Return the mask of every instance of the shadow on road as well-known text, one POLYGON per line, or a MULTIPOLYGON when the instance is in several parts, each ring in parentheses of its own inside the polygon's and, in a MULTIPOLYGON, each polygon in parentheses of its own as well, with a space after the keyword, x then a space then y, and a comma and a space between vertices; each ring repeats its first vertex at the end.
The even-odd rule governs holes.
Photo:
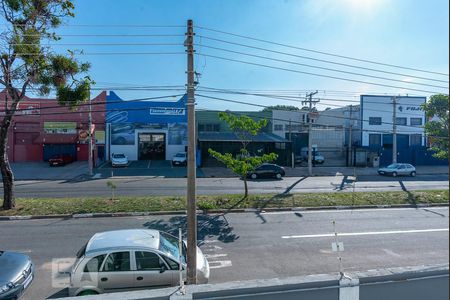
MULTIPOLYGON (((225 243, 233 242, 240 237, 233 233, 233 227, 230 226, 224 214, 215 216, 203 215, 198 215, 197 239, 198 239, 200 245, 206 238, 211 238, 216 239, 225 243)), ((178 228, 182 228, 182 232, 186 232, 186 216, 174 216, 167 221, 160 219, 147 222, 142 226, 151 229, 155 229, 167 232, 175 236, 178 236, 178 228)))
POLYGON ((278 200, 282 200, 282 199, 290 196, 290 191, 295 187, 301 182, 308 178, 308 176, 304 176, 306 177, 302 177, 291 185, 286 188, 283 192, 275 195, 267 200, 261 201, 258 203, 256 208, 260 210, 264 209, 268 204, 278 202, 278 200))

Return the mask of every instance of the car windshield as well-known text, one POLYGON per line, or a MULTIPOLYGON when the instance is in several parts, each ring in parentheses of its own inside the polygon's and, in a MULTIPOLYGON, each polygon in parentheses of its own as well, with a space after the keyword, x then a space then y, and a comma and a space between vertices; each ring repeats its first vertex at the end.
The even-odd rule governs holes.
POLYGON ((177 152, 176 157, 184 157, 187 155, 184 153, 178 153, 177 152))
MULTIPOLYGON (((176 259, 177 261, 179 257, 178 239, 173 236, 170 235, 162 232, 160 232, 160 243, 159 250, 176 259)), ((186 260, 185 254, 186 252, 184 242, 183 245, 183 252, 182 259, 184 263, 186 260)))
POLYGON ((123 154, 115 154, 114 153, 113 158, 125 158, 125 155, 123 154))
POLYGON ((397 164, 392 164, 386 167, 389 169, 396 169, 400 166, 397 164))

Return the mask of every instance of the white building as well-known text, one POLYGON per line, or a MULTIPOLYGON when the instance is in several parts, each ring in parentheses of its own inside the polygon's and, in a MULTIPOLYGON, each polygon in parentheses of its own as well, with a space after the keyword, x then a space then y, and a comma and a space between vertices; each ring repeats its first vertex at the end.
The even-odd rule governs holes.
POLYGON ((397 139, 397 147, 399 150, 407 148, 411 146, 425 146, 425 138, 423 125, 425 124, 425 114, 421 107, 426 101, 426 97, 421 97, 399 96, 395 97, 396 104, 394 106, 394 96, 361 95, 361 110, 360 114, 361 124, 361 136, 362 146, 367 146, 374 149, 379 148, 392 148, 392 134, 394 121, 396 125, 397 139), (394 108, 396 116, 394 120, 394 108))

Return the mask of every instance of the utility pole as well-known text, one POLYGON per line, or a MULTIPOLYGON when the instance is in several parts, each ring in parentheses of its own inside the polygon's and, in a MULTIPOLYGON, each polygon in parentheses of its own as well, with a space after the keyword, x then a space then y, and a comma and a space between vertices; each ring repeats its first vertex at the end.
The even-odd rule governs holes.
POLYGON ((350 105, 350 117, 349 134, 348 144, 349 146, 349 165, 352 166, 353 164, 353 155, 352 138, 352 133, 353 119, 352 117, 353 105, 350 105))
POLYGON ((312 130, 312 117, 311 119, 312 106, 319 102, 319 100, 312 100, 312 96, 318 93, 318 91, 314 92, 313 92, 306 95, 306 99, 310 98, 309 99, 309 100, 302 101, 302 105, 307 104, 309 105, 308 120, 308 172, 309 176, 312 176, 312 138, 311 134, 312 130))
POLYGON ((88 157, 89 163, 88 161, 89 171, 89 175, 92 176, 93 174, 93 153, 92 155, 93 147, 93 142, 92 137, 93 139, 92 132, 92 115, 91 98, 91 94, 89 89, 89 104, 88 123, 88 149, 89 153, 88 157))
POLYGON ((397 163, 397 136, 396 111, 396 107, 397 101, 396 96, 394 96, 392 97, 393 107, 393 130, 392 141, 393 145, 392 150, 392 163, 397 163))
POLYGON ((292 136, 291 119, 289 119, 289 138, 291 149, 291 167, 294 168, 295 166, 294 155, 294 151, 292 143, 292 136))
POLYGON ((187 92, 188 98, 187 103, 188 125, 188 142, 187 165, 187 284, 196 284, 197 282, 196 270, 197 252, 197 227, 196 204, 196 154, 195 121, 195 84, 194 77, 195 73, 194 68, 194 42, 193 21, 188 19, 187 24, 187 29, 185 45, 187 49, 187 92))

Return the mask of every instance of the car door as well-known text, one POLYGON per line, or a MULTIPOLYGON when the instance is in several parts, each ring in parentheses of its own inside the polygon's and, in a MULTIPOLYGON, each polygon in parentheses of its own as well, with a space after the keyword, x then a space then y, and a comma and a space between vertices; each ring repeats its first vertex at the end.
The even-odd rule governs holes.
POLYGON ((259 177, 268 177, 269 175, 270 169, 269 171, 269 166, 265 165, 262 166, 257 169, 257 173, 259 177))
POLYGON ((399 166, 398 170, 398 174, 401 175, 405 175, 407 174, 407 170, 406 165, 403 164, 399 166))
POLYGON ((134 274, 134 284, 136 288, 160 287, 164 287, 171 286, 174 281, 174 273, 167 264, 161 257, 158 253, 150 251, 134 251, 135 257, 136 270, 134 274))
POLYGON ((109 253, 104 262, 100 273, 99 271, 98 286, 106 292, 110 292, 114 291, 130 289, 134 287, 134 272, 132 269, 131 262, 130 251, 118 251, 109 253))

